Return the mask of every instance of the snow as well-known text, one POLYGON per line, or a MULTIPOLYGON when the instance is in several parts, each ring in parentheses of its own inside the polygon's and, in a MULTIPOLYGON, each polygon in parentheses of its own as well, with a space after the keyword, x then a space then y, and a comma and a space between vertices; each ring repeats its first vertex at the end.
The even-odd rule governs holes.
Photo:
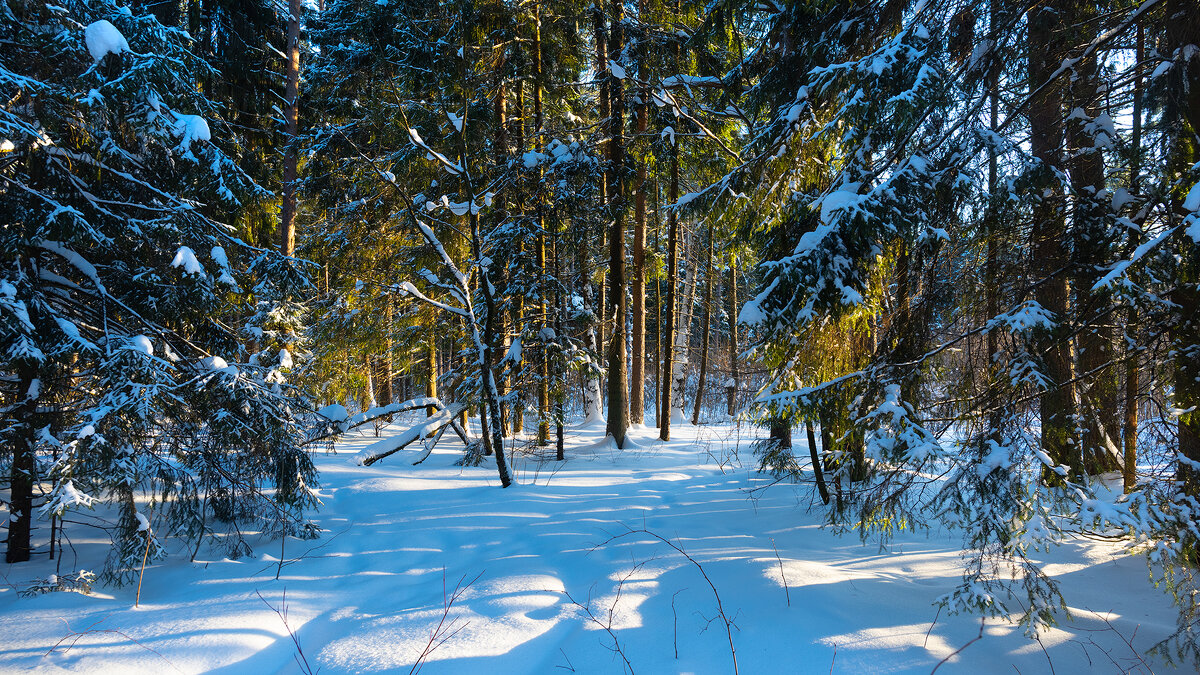
POLYGON ((217 281, 228 286, 236 288, 237 284, 232 274, 227 255, 223 247, 215 246, 211 250, 211 256, 214 262, 221 271, 217 281))
POLYGON ((226 360, 219 356, 210 356, 199 359, 199 365, 206 370, 237 376, 238 374, 237 368, 228 364, 226 360))
MULTIPOLYGON (((960 582, 959 538, 936 529, 927 536, 903 531, 889 548, 825 530, 809 484, 781 484, 750 494, 773 481, 748 466, 753 428, 679 425, 669 443, 658 442, 654 429, 630 430, 638 449, 622 451, 605 442, 603 425, 568 428, 567 463, 544 460, 512 447, 515 487, 500 490, 494 466, 455 467, 462 446, 448 435, 419 467, 409 461, 425 452, 419 442, 367 468, 353 463, 375 441, 393 444, 426 418, 420 410, 383 431, 383 435, 350 433, 333 454, 319 453, 322 539, 261 543, 255 557, 233 560, 205 545, 190 563, 191 549, 167 538, 170 558, 146 565, 139 610, 133 607, 137 587, 97 587, 93 594, 53 593, 21 598, 15 591, 57 571, 46 557, 9 567, 0 595, 0 672, 299 672, 291 630, 313 672, 408 672, 443 617, 444 597, 467 585, 446 614, 454 634, 430 654, 423 673, 622 673, 624 661, 613 651, 614 639, 637 673, 725 673, 733 667, 713 592, 695 565, 644 529, 677 545, 701 566, 737 627, 731 631, 740 672, 928 673, 947 657, 943 673, 1123 672, 1144 658, 1155 672, 1187 672, 1140 654, 1173 630, 1175 613, 1164 593, 1150 587, 1143 559, 1123 554, 1115 544, 1078 538, 1038 557, 1060 584, 1071 614, 1034 642, 1004 618, 981 620, 939 612, 932 602, 960 582), (612 634, 586 617, 579 605, 587 605, 612 634), (71 630, 83 632, 52 650, 71 630), (286 604, 287 628, 276 611, 286 604)), ((98 570, 108 538, 103 530, 67 524, 80 567, 98 570)), ((1035 518, 1025 525, 1031 537, 1043 525, 1035 518)), ((1002 467, 1005 457, 989 455, 989 464, 1002 467)))
POLYGON ((109 53, 119 54, 130 50, 128 43, 119 30, 110 22, 106 20, 99 20, 88 25, 84 30, 85 42, 88 50, 95 62, 99 62, 109 53))
POLYGON ((765 321, 766 317, 760 306, 776 287, 780 281, 780 277, 775 277, 769 285, 754 298, 746 303, 740 311, 737 319, 738 323, 751 326, 756 325, 765 321))
POLYGON ((334 403, 323 407, 316 411, 317 414, 334 422, 342 422, 348 420, 350 416, 349 412, 343 405, 334 403))
POLYGON ((866 196, 858 194, 860 183, 849 183, 832 192, 822 199, 820 203, 821 214, 820 219, 823 224, 830 224, 835 213, 839 211, 849 211, 865 200, 866 196))
POLYGON ((171 263, 171 267, 182 267, 186 274, 203 275, 203 269, 192 249, 186 246, 181 246, 177 252, 171 263))
POLYGON ((518 337, 514 339, 503 357, 502 362, 507 362, 516 365, 521 363, 523 352, 522 338, 518 337))
POLYGON ((1183 203, 1183 209, 1194 212, 1200 212, 1200 182, 1199 182, 1191 188, 1183 203))
POLYGON ((535 168, 539 163, 549 158, 546 155, 542 153, 534 151, 529 151, 522 154, 523 166, 528 169, 535 168))
POLYGON ((151 340, 145 335, 138 335, 136 336, 132 336, 129 340, 130 347, 136 351, 153 356, 153 345, 151 340))
POLYGON ((177 114, 174 127, 175 135, 180 137, 180 145, 185 153, 189 152, 191 144, 195 141, 211 141, 211 132, 205 119, 197 115, 185 114, 177 114))
POLYGON ((1001 314, 989 321, 989 328, 997 326, 1003 326, 1013 333, 1021 333, 1040 328, 1048 330, 1053 329, 1056 325, 1055 315, 1035 301, 1031 300, 1023 303, 1010 312, 1001 314))
POLYGON ((278 363, 280 368, 289 369, 294 366, 293 358, 288 350, 281 348, 278 354, 278 363))

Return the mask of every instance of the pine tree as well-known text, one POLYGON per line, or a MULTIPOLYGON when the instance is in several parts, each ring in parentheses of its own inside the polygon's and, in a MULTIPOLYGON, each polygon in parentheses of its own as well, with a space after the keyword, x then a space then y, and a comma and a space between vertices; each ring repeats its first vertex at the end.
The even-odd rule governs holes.
POLYGON ((0 370, 20 374, 2 393, 11 406, 4 432, 12 492, 8 560, 16 563, 33 553, 32 519, 106 501, 115 502, 119 514, 105 576, 117 582, 129 580, 150 539, 155 558, 164 552, 156 539, 166 533, 192 539, 215 533, 234 555, 250 550, 242 532, 257 530, 283 535, 313 536, 315 529, 302 514, 315 505, 313 465, 300 447, 305 401, 285 378, 293 363, 287 351, 271 352, 267 361, 247 349, 248 341, 268 342, 270 326, 240 323, 242 306, 279 293, 303 294, 307 281, 299 270, 273 253, 247 245, 214 215, 233 215, 267 195, 221 150, 219 107, 190 85, 212 74, 185 33, 104 0, 79 0, 57 6, 11 0, 0 6, 0 39, 6 44, 0 74, 10 102, 0 113, 0 133, 9 140, 0 157, 0 204, 5 216, 0 341, 6 345, 0 370), (49 488, 44 501, 32 498, 35 484, 49 488))

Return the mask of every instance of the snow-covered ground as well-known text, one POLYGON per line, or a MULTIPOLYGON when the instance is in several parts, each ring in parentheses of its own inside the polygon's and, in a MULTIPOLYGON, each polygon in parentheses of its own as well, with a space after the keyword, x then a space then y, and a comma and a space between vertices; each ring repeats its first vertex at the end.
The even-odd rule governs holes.
MULTIPOLYGON (((710 580, 733 627, 730 631, 740 673, 926 673, 963 646, 938 672, 995 673, 1170 671, 1162 662, 1141 662, 1139 653, 1169 633, 1175 614, 1165 595, 1149 586, 1146 564, 1111 545, 1081 540, 1052 553, 1048 570, 1059 579, 1074 616, 1032 642, 1014 624, 990 620, 967 616, 939 616, 932 601, 955 586, 960 553, 956 536, 945 533, 902 535, 887 550, 823 530, 806 486, 780 485, 751 493, 770 481, 752 471, 749 428, 680 425, 667 445, 657 442, 654 429, 634 429, 635 448, 619 451, 600 443, 603 425, 569 430, 566 463, 518 454, 515 470, 521 484, 502 491, 493 466, 463 469, 453 465, 461 448, 447 441, 419 467, 409 465, 421 450, 403 451, 368 468, 355 465, 353 455, 377 438, 351 433, 334 454, 318 456, 324 505, 316 519, 327 532, 316 542, 288 541, 278 581, 279 543, 259 547, 256 558, 233 561, 202 552, 194 564, 185 551, 146 569, 140 608, 133 608, 135 588, 98 588, 90 597, 67 592, 20 598, 15 591, 54 571, 49 561, 5 567, 7 585, 0 590, 0 671, 145 672, 408 672, 437 633, 421 672, 432 673, 721 673, 734 672, 728 636, 710 580), (443 604, 461 581, 463 587, 447 613, 443 604)), ((101 547, 76 530, 74 540, 81 567, 98 568, 101 547)))

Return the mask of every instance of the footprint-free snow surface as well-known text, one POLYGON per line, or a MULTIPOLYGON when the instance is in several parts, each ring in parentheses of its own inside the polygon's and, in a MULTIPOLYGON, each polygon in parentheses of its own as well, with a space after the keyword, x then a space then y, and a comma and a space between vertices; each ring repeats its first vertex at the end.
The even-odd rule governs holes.
MULTIPOLYGON (((1171 632, 1175 612, 1163 594, 1149 585, 1146 564, 1111 545, 1082 539, 1046 555, 1047 569, 1060 583, 1073 615, 1035 641, 1010 622, 939 614, 933 601, 953 588, 960 575, 960 539, 951 532, 901 534, 886 549, 823 529, 809 486, 776 484, 753 471, 752 428, 680 425, 669 443, 657 442, 655 429, 633 429, 633 446, 621 452, 602 442, 602 425, 568 429, 566 463, 518 453, 514 466, 520 484, 501 490, 494 467, 459 468, 460 447, 446 442, 417 467, 418 449, 402 451, 368 468, 356 465, 354 455, 377 440, 371 432, 348 435, 333 454, 318 454, 323 505, 315 519, 325 531, 317 541, 288 540, 280 558, 279 542, 262 543, 253 558, 230 560, 203 548, 194 563, 185 550, 147 568, 138 609, 134 587, 19 597, 17 590, 55 571, 50 560, 4 567, 7 583, 0 591, 0 671, 143 672, 410 672, 423 653, 422 673, 733 673, 756 673, 928 673, 942 662, 939 672, 996 673, 1170 671, 1140 653, 1171 632)), ((99 569, 103 533, 69 525, 75 551, 68 550, 65 565, 99 569)))

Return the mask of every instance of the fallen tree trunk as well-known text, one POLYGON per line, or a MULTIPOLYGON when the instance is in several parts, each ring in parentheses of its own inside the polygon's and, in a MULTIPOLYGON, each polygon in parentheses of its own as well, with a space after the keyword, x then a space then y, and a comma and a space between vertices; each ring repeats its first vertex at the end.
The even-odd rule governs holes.
MULTIPOLYGON (((341 405, 331 405, 316 411, 318 415, 328 420, 333 429, 305 441, 302 445, 308 445, 340 435, 350 430, 390 415, 426 408, 430 408, 443 412, 450 409, 435 397, 420 397, 411 400, 373 408, 351 415, 341 405)), ((449 424, 464 444, 469 444, 467 433, 458 420, 454 420, 449 424)), ((450 407, 460 412, 466 408, 456 404, 450 407)))
MULTIPOLYGON (((446 426, 456 424, 456 418, 464 408, 457 404, 448 407, 440 407, 438 412, 431 417, 399 434, 372 444, 358 453, 356 463, 363 466, 368 466, 401 450, 413 442, 436 435, 426 447, 426 453, 418 461, 423 461, 435 446, 446 426)), ((413 408, 425 408, 424 404, 413 408)))

